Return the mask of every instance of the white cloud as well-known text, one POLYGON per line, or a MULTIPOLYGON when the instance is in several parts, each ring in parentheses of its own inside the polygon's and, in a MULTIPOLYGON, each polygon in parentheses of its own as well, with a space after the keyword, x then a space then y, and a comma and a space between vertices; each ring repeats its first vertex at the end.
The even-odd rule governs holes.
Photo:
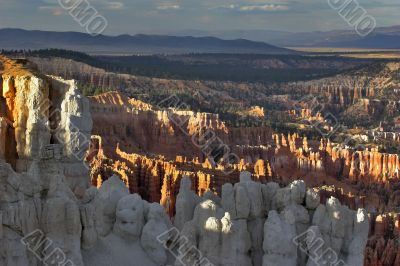
MULTIPOLYGON (((217 9, 219 8, 226 9, 236 9, 240 6, 234 4, 230 4, 228 5, 218 6, 217 9)), ((210 9, 214 9, 216 8, 212 8, 210 9)))
POLYGON ((120 10, 124 8, 124 3, 120 2, 107 2, 106 7, 106 9, 113 10, 120 10))
POLYGON ((54 16, 59 16, 64 14, 64 10, 60 7, 50 6, 40 6, 39 9, 41 11, 49 12, 50 13, 54 16))
POLYGON ((289 10, 289 7, 286 5, 279 5, 271 4, 267 4, 265 5, 254 5, 242 6, 237 9, 240 11, 282 11, 289 10))
POLYGON ((278 1, 274 0, 275 3, 268 3, 267 4, 265 0, 262 1, 255 0, 251 3, 245 4, 229 4, 216 7, 209 9, 226 9, 238 11, 243 12, 249 12, 256 11, 267 12, 280 11, 284 11, 289 10, 289 5, 287 5, 287 2, 283 2, 280 4, 275 4, 278 1))
MULTIPOLYGON (((86 6, 84 5, 88 4, 97 9, 110 10, 120 10, 124 9, 125 6, 123 2, 118 1, 100 0, 86 0, 82 1, 75 1, 75 5, 86 6)), ((56 9, 60 7, 59 0, 42 0, 46 5, 42 7, 39 7, 39 9, 44 10, 56 9)))
POLYGON ((163 3, 157 6, 158 11, 159 10, 177 10, 181 9, 180 5, 179 4, 171 3, 163 3))

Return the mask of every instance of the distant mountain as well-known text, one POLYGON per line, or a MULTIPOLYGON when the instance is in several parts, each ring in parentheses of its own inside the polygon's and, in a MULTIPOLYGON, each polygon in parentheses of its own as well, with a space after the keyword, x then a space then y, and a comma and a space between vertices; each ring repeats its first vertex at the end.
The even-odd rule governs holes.
POLYGON ((353 48, 376 49, 400 49, 400 35, 396 34, 392 35, 393 34, 372 34, 364 38, 355 38, 347 40, 337 40, 323 42, 319 44, 322 47, 332 47, 353 48))
POLYGON ((140 54, 171 54, 194 53, 229 53, 242 54, 246 53, 251 54, 291 54, 296 52, 283 48, 278 47, 262 42, 249 41, 244 39, 224 40, 214 37, 171 36, 155 35, 146 35, 142 34, 131 36, 132 35, 109 36, 103 35, 93 36, 84 33, 70 32, 31 31, 19 29, 0 29, 0 49, 37 49, 56 48, 80 51, 88 53, 109 54, 127 54, 131 53, 140 54))
POLYGON ((353 30, 341 30, 305 32, 295 33, 282 31, 262 30, 238 30, 216 31, 203 31, 191 30, 176 32, 173 34, 179 36, 189 33, 193 36, 199 37, 206 36, 212 36, 225 39, 226 38, 233 39, 238 38, 242 38, 254 41, 258 41, 265 42, 282 47, 335 47, 358 48, 391 49, 400 49, 400 26, 391 26, 389 27, 380 27, 375 29, 369 36, 362 38, 353 30))

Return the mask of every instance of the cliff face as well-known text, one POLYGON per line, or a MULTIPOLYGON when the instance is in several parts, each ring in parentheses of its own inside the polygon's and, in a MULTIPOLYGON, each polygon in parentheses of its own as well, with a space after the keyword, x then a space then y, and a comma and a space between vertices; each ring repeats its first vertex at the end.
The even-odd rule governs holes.
POLYGON ((362 99, 370 99, 382 97, 382 91, 386 89, 395 88, 398 86, 398 79, 396 76, 399 70, 399 63, 388 63, 379 65, 371 66, 373 69, 365 68, 357 71, 353 71, 349 74, 343 74, 332 77, 303 82, 297 82, 288 84, 287 89, 288 91, 297 92, 301 91, 306 94, 310 94, 314 95, 323 96, 327 99, 329 104, 340 106, 348 106, 354 104, 362 99))
POLYGON ((43 241, 46 237, 58 245, 75 265, 82 265, 80 250, 80 239, 82 228, 77 197, 89 187, 88 169, 84 162, 84 157, 89 146, 92 123, 88 105, 88 100, 81 95, 74 82, 55 77, 42 75, 27 67, 26 62, 0 57, 0 111, 0 233, 0 265, 40 265, 40 261, 50 255, 51 250, 44 250, 38 255, 29 251, 36 247, 24 245, 23 238, 34 234, 38 241, 43 241))
POLYGON ((162 155, 170 159, 175 159, 176 155, 184 156, 190 159, 198 158, 205 160, 204 154, 199 146, 205 146, 200 141, 204 142, 212 138, 218 138, 218 142, 229 146, 242 145, 256 146, 266 142, 271 138, 271 131, 267 128, 229 128, 219 118, 217 114, 197 113, 190 111, 178 111, 170 109, 162 109, 143 104, 138 104, 137 100, 125 98, 121 93, 111 92, 103 95, 90 98, 91 104, 91 110, 94 122, 93 134, 98 135, 103 137, 104 149, 111 152, 115 149, 117 143, 127 151, 141 153, 157 155, 162 155), (112 150, 107 150, 109 146, 112 150))
POLYGON ((399 178, 399 156, 396 154, 379 153, 376 148, 369 148, 359 151, 345 145, 336 144, 323 139, 318 143, 314 142, 309 144, 306 138, 300 138, 296 135, 288 136, 278 135, 274 135, 277 147, 293 154, 297 157, 297 167, 301 170, 306 170, 310 172, 318 172, 322 175, 348 179, 355 183, 373 184, 374 183, 384 184, 392 181, 397 182, 399 178))
POLYGON ((92 124, 88 100, 80 94, 74 81, 66 81, 60 78, 41 75, 32 70, 25 67, 22 63, 4 58, 0 58, 2 63, 0 91, 0 119, 1 123, 0 144, 0 158, 11 164, 17 172, 24 172, 31 168, 46 150, 46 146, 59 144, 63 145, 63 155, 62 159, 64 167, 63 172, 68 178, 71 186, 80 186, 87 187, 86 178, 87 170, 81 163, 85 156, 85 152, 90 144, 90 136, 92 124))
MULTIPOLYGON (((213 165, 207 160, 203 161, 182 156, 177 156, 173 161, 162 158, 157 159, 121 150, 119 145, 111 154, 104 151, 102 146, 99 152, 94 148, 95 157, 92 162, 92 180, 97 180, 99 174, 106 180, 114 171, 124 176, 130 176, 134 181, 130 181, 129 186, 132 192, 147 191, 154 191, 154 196, 140 194, 147 199, 154 198, 158 202, 160 198, 164 198, 170 191, 158 190, 165 180, 174 176, 173 180, 180 180, 175 176, 182 176, 184 172, 178 169, 190 169, 191 173, 199 171, 193 181, 194 187, 199 194, 203 191, 211 190, 219 192, 221 185, 228 181, 234 182, 237 178, 237 171, 246 170, 251 171, 259 181, 275 180, 285 184, 294 179, 304 178, 308 185, 318 187, 327 184, 334 185, 342 191, 329 194, 338 197, 351 208, 366 207, 371 210, 376 211, 390 210, 397 205, 398 200, 390 187, 391 183, 397 183, 397 167, 389 162, 387 167, 383 166, 384 161, 373 162, 370 158, 381 157, 393 157, 394 155, 381 154, 376 152, 365 152, 372 157, 365 156, 365 161, 358 161, 351 150, 344 149, 339 152, 335 149, 331 151, 328 143, 328 152, 322 145, 320 151, 314 152, 309 148, 306 140, 293 135, 287 144, 284 136, 274 135, 275 139, 284 140, 274 148, 265 146, 256 148, 243 147, 243 149, 233 149, 234 153, 238 150, 244 159, 237 163, 232 165, 233 174, 226 174, 227 169, 221 165, 213 165), (214 173, 209 176, 210 181, 205 182, 206 186, 198 186, 201 183, 199 173, 208 172, 214 173), (154 184, 150 181, 139 181, 149 176, 156 176, 157 189, 149 189, 148 184, 154 184), (370 173, 358 166, 365 164, 375 169, 370 173), (380 178, 384 172, 389 178, 380 178), (369 197, 364 196, 366 191, 370 193, 369 197), (390 196, 390 201, 386 202, 385 198, 390 196), (359 190, 360 186, 365 187, 359 190)), ((98 143, 92 145, 98 148, 98 143)))
POLYGON ((202 195, 207 192, 214 192, 220 195, 222 185, 229 182, 235 182, 239 180, 239 173, 235 171, 229 174, 225 174, 222 168, 218 169, 213 167, 207 163, 201 163, 197 161, 189 161, 179 155, 174 162, 161 158, 150 158, 139 154, 131 153, 127 153, 118 146, 115 151, 114 159, 107 157, 102 149, 98 150, 97 147, 93 150, 97 153, 90 162, 92 185, 99 187, 106 180, 114 174, 118 174, 132 193, 138 193, 146 200, 153 202, 158 202, 164 206, 170 216, 174 216, 176 197, 179 191, 180 181, 184 175, 192 180, 192 188, 198 195, 202 195))
POLYGON ((19 65, 15 62, 1 58, 3 63, 3 69, 1 73, 1 99, 0 101, 2 113, 2 133, 3 137, 0 141, 3 148, 0 152, 0 157, 11 163, 16 168, 26 169, 26 164, 24 163, 27 159, 39 156, 39 147, 46 143, 50 143, 50 130, 44 127, 46 120, 39 124, 42 115, 48 115, 49 105, 46 100, 49 96, 49 92, 48 85, 41 79, 19 65), (42 134, 43 138, 39 139, 37 134, 42 134))

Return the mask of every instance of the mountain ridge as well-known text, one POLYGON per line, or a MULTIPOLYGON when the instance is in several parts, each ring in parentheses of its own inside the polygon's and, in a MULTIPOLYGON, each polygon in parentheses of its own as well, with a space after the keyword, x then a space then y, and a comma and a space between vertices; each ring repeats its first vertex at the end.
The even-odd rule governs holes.
POLYGON ((387 49, 400 49, 400 44, 396 46, 391 39, 393 39, 398 43, 400 43, 400 25, 393 25, 395 26, 382 27, 378 27, 369 35, 362 39, 353 29, 345 30, 315 31, 305 32, 293 32, 270 30, 237 30, 207 31, 193 30, 189 29, 184 31, 171 32, 170 34, 180 36, 188 34, 199 37, 202 36, 214 36, 220 38, 243 38, 254 41, 260 41, 265 42, 282 47, 313 47, 364 48, 387 49), (377 41, 380 37, 384 37, 382 42, 377 41), (385 41, 385 39, 390 39, 390 41, 385 41))
POLYGON ((145 35, 147 34, 109 36, 105 35, 92 36, 88 34, 79 32, 59 32, 16 29, 5 28, 7 29, 0 29, 0 48, 5 49, 35 49, 58 48, 95 53, 118 53, 159 54, 192 53, 238 53, 261 54, 292 54, 296 52, 283 48, 278 47, 262 42, 249 41, 244 39, 226 40, 214 37, 200 37, 184 36, 184 37, 164 35, 145 35))

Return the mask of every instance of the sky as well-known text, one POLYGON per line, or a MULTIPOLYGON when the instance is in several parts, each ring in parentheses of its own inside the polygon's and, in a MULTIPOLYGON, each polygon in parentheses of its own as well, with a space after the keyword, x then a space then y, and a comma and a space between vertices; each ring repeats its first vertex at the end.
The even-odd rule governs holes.
MULTIPOLYGON (((218 30, 280 30, 294 32, 312 31, 319 30, 324 31, 336 29, 352 29, 339 15, 337 11, 331 8, 327 1, 339 1, 337 0, 0 0, 0 28, 17 28, 60 31, 85 31, 69 14, 67 10, 62 8, 58 1, 64 2, 87 1, 107 20, 108 25, 104 33, 110 35, 148 33, 167 33, 191 30, 213 31, 218 30)), ((378 27, 382 26, 399 25, 400 0, 358 0, 359 4, 372 16, 376 19, 378 27)))

